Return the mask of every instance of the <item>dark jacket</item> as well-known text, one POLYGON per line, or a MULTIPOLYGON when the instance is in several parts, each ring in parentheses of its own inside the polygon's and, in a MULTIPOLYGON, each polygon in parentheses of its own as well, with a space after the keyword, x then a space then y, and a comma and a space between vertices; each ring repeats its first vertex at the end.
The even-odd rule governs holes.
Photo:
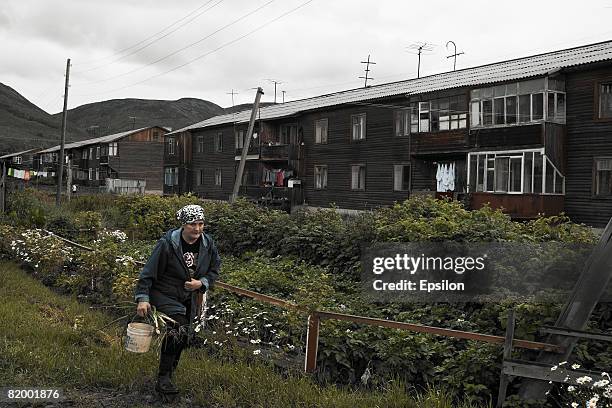
MULTIPOLYGON (((190 300, 192 292, 184 289, 184 283, 190 280, 189 270, 183 258, 181 243, 181 227, 168 232, 159 240, 146 264, 141 272, 136 286, 135 297, 136 301, 148 301, 160 311, 168 315, 177 314, 186 314, 186 309, 184 304, 190 300)), ((203 284, 199 292, 204 293, 213 285, 218 276, 221 262, 217 249, 211 237, 203 233, 194 279, 199 279, 203 284)))

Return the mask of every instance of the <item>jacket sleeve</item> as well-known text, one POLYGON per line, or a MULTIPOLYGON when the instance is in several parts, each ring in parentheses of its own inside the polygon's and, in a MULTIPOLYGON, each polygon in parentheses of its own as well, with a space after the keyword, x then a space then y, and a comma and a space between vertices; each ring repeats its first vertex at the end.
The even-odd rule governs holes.
POLYGON ((166 245, 163 238, 159 240, 154 248, 152 253, 145 265, 141 271, 136 285, 135 296, 136 303, 144 301, 149 302, 149 292, 154 282, 157 278, 159 271, 163 271, 166 269, 167 261, 167 256, 166 245))
POLYGON ((210 288, 214 286, 214 282, 216 281, 220 271, 221 263, 221 259, 215 244, 212 238, 208 237, 210 245, 210 255, 211 261, 208 270, 204 274, 205 276, 200 279, 203 285, 200 289, 200 292, 204 293, 210 288))

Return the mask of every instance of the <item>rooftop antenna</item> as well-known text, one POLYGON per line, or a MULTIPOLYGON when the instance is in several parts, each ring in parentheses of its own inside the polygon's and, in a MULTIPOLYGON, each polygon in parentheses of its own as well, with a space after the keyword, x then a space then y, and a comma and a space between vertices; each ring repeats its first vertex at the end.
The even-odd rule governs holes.
POLYGON ((448 51, 448 45, 451 44, 454 46, 454 53, 451 55, 447 56, 447 58, 454 58, 453 69, 454 72, 456 69, 456 60, 457 56, 462 55, 465 53, 463 52, 457 53, 457 48, 455 42, 451 40, 450 40, 446 43, 446 47, 448 51))
POLYGON ((285 95, 286 91, 284 90, 280 91, 282 92, 282 100, 284 104, 285 102, 285 95))
POLYGON ((230 93, 226 93, 226 94, 231 95, 232 101, 232 107, 233 109, 235 105, 234 102, 234 95, 237 95, 238 93, 239 92, 235 92, 233 88, 230 93))
POLYGON ((271 82, 274 83, 274 102, 276 105, 277 101, 277 85, 282 84, 283 82, 273 79, 266 79, 266 80, 271 82))
POLYGON ((365 76, 361 76, 358 78, 363 79, 364 79, 364 87, 365 89, 368 85, 368 80, 374 80, 374 78, 369 77, 369 73, 371 70, 369 69, 369 65, 373 64, 374 66, 376 63, 372 61, 370 61, 370 54, 368 54, 368 56, 367 61, 361 61, 362 64, 366 64, 365 72, 365 76))
POLYGON ((420 78, 420 73, 421 55, 423 51, 427 52, 432 51, 434 47, 432 44, 428 44, 427 42, 418 42, 411 44, 408 48, 408 49, 413 50, 417 50, 418 57, 417 78, 420 78))

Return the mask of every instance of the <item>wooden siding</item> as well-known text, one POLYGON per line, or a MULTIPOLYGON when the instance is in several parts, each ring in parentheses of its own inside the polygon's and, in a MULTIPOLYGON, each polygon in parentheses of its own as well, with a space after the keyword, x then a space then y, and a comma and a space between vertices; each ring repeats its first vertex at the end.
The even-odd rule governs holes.
POLYGON ((553 123, 546 123, 545 128, 545 153, 561 173, 565 176, 566 170, 566 130, 564 125, 553 123))
POLYGON ((482 208, 484 205, 489 204, 491 208, 503 208, 504 212, 514 218, 523 219, 536 218, 540 213, 548 216, 553 215, 558 215, 563 209, 564 197, 560 195, 522 194, 510 194, 488 193, 477 192, 479 193, 472 193, 470 202, 471 208, 476 209, 482 208))
POLYGON ((142 179, 146 180, 146 191, 157 192, 162 192, 163 188, 163 146, 161 142, 141 142, 119 141, 118 146, 119 155, 116 157, 109 157, 109 165, 113 170, 117 171, 118 178, 136 180, 142 179))
POLYGON ((194 131, 192 136, 193 142, 192 153, 193 157, 192 168, 192 179, 191 190, 200 197, 208 199, 223 200, 228 200, 232 192, 237 164, 235 160, 235 146, 234 125, 226 126, 194 131), (223 148, 222 152, 215 152, 215 136, 221 132, 222 134, 223 148), (215 173, 216 169, 221 169, 222 175, 222 182, 220 187, 215 184, 215 173), (197 152, 197 142, 199 137, 203 137, 204 145, 204 152, 197 152), (203 169, 204 175, 202 185, 197 184, 199 171, 203 169))
POLYGON ((510 126, 490 128, 483 128, 471 129, 469 133, 469 147, 476 148, 483 150, 507 150, 517 148, 527 148, 542 147, 544 142, 543 139, 543 123, 537 123, 539 124, 510 126))
POLYGON ((566 77, 567 109, 567 152, 566 191, 565 208, 566 212, 574 221, 581 222, 600 227, 604 227, 612 215, 612 198, 599 198, 593 196, 593 163, 595 157, 604 156, 612 156, 612 120, 598 120, 598 113, 597 88, 602 81, 612 81, 612 65, 608 63, 607 67, 594 70, 568 73, 566 77))
POLYGON ((326 207, 333 203, 342 208, 355 209, 367 209, 391 204, 408 198, 409 191, 393 192, 393 164, 407 164, 411 161, 408 149, 409 144, 408 137, 394 137, 394 109, 382 107, 364 106, 350 106, 324 112, 305 114, 300 118, 299 127, 303 132, 304 150, 304 160, 303 185, 305 200, 308 205, 326 207), (366 140, 355 141, 351 140, 351 115, 366 113, 366 140), (364 191, 351 191, 351 166, 356 164, 366 164, 366 179, 364 191), (315 120, 328 118, 328 144, 315 144, 315 120), (314 165, 327 165, 327 188, 323 190, 314 190, 314 165))

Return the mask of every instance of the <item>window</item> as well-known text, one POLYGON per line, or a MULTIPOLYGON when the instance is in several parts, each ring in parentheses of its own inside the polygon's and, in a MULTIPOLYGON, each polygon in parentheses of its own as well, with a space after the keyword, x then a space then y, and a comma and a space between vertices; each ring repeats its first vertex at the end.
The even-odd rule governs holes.
POLYGON ((365 184, 366 166, 362 164, 358 164, 360 165, 355 165, 351 166, 352 177, 351 182, 351 190, 365 190, 365 184))
POLYGON ((169 167, 164 169, 164 184, 168 186, 178 185, 179 184, 178 180, 179 176, 178 167, 175 167, 171 168, 169 167))
POLYGON ((235 145, 236 149, 242 149, 244 146, 245 131, 243 130, 236 130, 235 135, 235 145))
POLYGON ((472 153, 468 154, 468 169, 469 191, 474 192, 522 193, 539 194, 543 192, 549 194, 564 194, 564 177, 543 152, 543 149, 534 150, 516 151, 484 152, 472 153))
POLYGON ((222 184, 222 170, 220 169, 216 169, 215 172, 215 185, 217 186, 221 186, 222 184))
POLYGON ((612 83, 600 84, 599 97, 599 118, 612 118, 612 83))
POLYGON ((595 158, 594 169, 594 195, 597 196, 608 197, 612 196, 612 157, 605 158, 595 158))
POLYGON ((327 187, 327 166, 325 165, 318 165, 314 167, 315 189, 326 189, 327 187))
POLYGON ((93 148, 89 148, 89 160, 92 160, 93 158, 93 148))
POLYGON ((153 131, 152 134, 152 141, 158 141, 159 139, 159 132, 157 131, 153 131))
POLYGON ((175 141, 174 137, 168 137, 167 142, 167 154, 170 155, 174 155, 175 153, 175 141))
POLYGON ((399 165, 394 165, 394 191, 410 191, 410 164, 401 164, 399 165))
POLYGON ((22 164, 22 156, 17 156, 13 157, 13 163, 18 164, 22 164))
POLYGON ((204 175, 204 170, 202 169, 200 169, 197 174, 197 185, 203 185, 204 175))
POLYGON ((81 158, 83 159, 87 159, 88 155, 87 157, 87 149, 85 149, 81 151, 81 158))
POLYGON ((97 146, 96 149, 96 159, 99 159, 100 157, 100 146, 97 146))
POLYGON ((410 119, 411 121, 410 109, 402 109, 394 112, 394 132, 395 136, 404 136, 410 134, 410 119))
POLYGON ((351 115, 352 131, 352 140, 364 140, 366 137, 366 114, 351 115))
POLYGON ((280 144, 293 144, 293 145, 297 144, 297 125, 293 124, 289 125, 280 125, 280 144))
POLYGON ((223 134, 224 133, 220 132, 216 134, 214 140, 214 144, 215 152, 222 152, 223 150, 223 134))
POLYGON ((93 180, 93 168, 89 168, 88 171, 88 180, 93 180))
POLYGON ((202 136, 198 136, 197 141, 197 153, 203 153, 204 151, 204 137, 202 136))
MULTIPOLYGON (((423 132, 434 132, 461 129, 467 127, 467 108, 465 98, 461 96, 454 96, 452 97, 440 98, 429 101, 414 103, 411 104, 410 122, 410 130, 412 133, 423 132)), ((477 109, 481 109, 479 105, 477 109)), ((475 120, 473 116, 472 121, 475 120)))
POLYGON ((95 171, 95 180, 99 180, 100 179, 99 168, 96 168, 95 171))
POLYGON ((315 143, 318 144, 327 144, 328 138, 328 119, 320 119, 316 121, 315 122, 315 143))
POLYGON ((174 167, 176 168, 173 168, 174 178, 174 185, 179 185, 179 171, 178 167, 174 167))
POLYGON ((543 78, 539 79, 472 90, 470 103, 471 109, 471 127, 488 126, 502 126, 520 124, 544 120, 565 123, 565 102, 564 83, 551 79, 547 81, 543 78))
POLYGON ((117 156, 118 152, 118 147, 116 142, 115 142, 108 144, 108 155, 111 156, 117 156))

